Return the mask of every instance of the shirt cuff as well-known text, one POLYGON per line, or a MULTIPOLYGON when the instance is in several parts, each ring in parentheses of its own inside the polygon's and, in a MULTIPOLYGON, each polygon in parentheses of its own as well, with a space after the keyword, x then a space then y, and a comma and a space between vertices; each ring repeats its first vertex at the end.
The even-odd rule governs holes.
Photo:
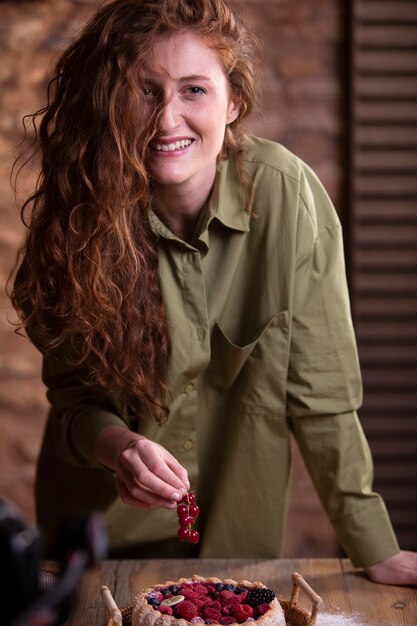
POLYGON ((71 427, 71 437, 73 446, 90 467, 104 468, 96 459, 94 453, 96 444, 98 438, 104 431, 113 426, 122 427, 128 430, 127 424, 119 417, 114 413, 101 409, 96 409, 88 413, 83 412, 75 419, 71 427))
POLYGON ((340 519, 331 521, 334 527, 340 543, 346 552, 355 567, 367 567, 379 562, 399 552, 400 549, 384 503, 378 496, 373 503, 355 513, 340 519))

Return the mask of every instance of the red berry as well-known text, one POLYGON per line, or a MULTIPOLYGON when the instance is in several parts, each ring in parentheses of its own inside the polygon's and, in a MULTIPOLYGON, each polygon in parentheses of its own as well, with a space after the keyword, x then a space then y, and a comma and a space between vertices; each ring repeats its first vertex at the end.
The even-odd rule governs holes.
POLYGON ((181 527, 178 531, 178 533, 177 534, 180 540, 183 541, 189 540, 190 534, 190 528, 186 527, 181 527))
POLYGON ((219 623, 222 616, 220 612, 210 607, 207 607, 203 609, 203 616, 205 619, 209 619, 213 620, 217 623, 219 623))
POLYGON ((225 616, 231 616, 233 613, 233 609, 235 605, 236 604, 229 603, 222 606, 222 614, 225 616))
POLYGON ((223 604, 235 603, 239 602, 239 601, 236 595, 231 591, 227 590, 224 590, 219 592, 217 597, 219 601, 223 604))
POLYGON ((181 591, 181 594, 185 599, 193 602, 193 604, 196 604, 196 600, 198 599, 198 596, 193 589, 194 588, 186 588, 181 591))
POLYGON ((188 511, 189 515, 194 518, 198 517, 199 513, 199 508, 198 506, 194 504, 190 504, 188 511))
POLYGON ((246 604, 235 604, 233 610, 233 615, 236 619, 238 623, 240 623, 245 622, 248 618, 253 617, 253 610, 251 606, 246 604))
POLYGON ((176 605, 176 617, 182 618, 188 621, 197 616, 197 609, 191 601, 185 600, 176 605))
POLYGON ((209 593, 208 586, 200 583, 197 583, 193 585, 193 591, 200 596, 205 597, 209 593))
POLYGON ((166 614, 172 616, 173 614, 173 610, 170 606, 162 605, 164 606, 159 606, 158 609, 161 613, 166 614))
POLYGON ((188 539, 189 542, 194 544, 198 543, 199 537, 199 535, 197 531, 193 529, 189 531, 191 532, 190 533, 188 539))
POLYGON ((188 515, 188 506, 185 504, 179 504, 177 507, 177 515, 180 516, 188 515))
POLYGON ((181 500, 177 507, 177 512, 180 528, 177 534, 181 540, 187 540, 192 543, 197 543, 199 538, 198 533, 190 528, 191 527, 199 513, 199 507, 195 504, 195 494, 187 493, 181 500))
POLYGON ((266 603, 262 603, 255 608, 255 616, 258 617, 259 617, 264 614, 269 610, 271 609, 271 606, 270 605, 266 603))

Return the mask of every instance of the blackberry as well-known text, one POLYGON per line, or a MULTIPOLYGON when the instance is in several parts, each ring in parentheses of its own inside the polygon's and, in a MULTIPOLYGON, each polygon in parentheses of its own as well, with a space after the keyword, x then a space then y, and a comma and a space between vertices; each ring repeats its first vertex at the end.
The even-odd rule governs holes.
POLYGON ((261 604, 265 603, 270 604, 275 597, 274 591, 268 588, 256 588, 254 589, 250 589, 247 594, 246 603, 255 608, 261 604))

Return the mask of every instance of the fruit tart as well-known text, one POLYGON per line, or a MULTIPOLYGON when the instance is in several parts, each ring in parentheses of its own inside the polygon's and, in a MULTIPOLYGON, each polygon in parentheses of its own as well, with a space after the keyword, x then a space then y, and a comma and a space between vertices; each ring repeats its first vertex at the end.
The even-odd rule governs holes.
POLYGON ((144 590, 136 596, 133 603, 132 626, 187 626, 191 624, 218 624, 223 625, 256 623, 249 626, 285 626, 286 622, 283 610, 273 591, 260 582, 252 582, 245 580, 237 582, 231 579, 205 578, 195 575, 190 579, 182 578, 175 582, 169 581, 144 590))

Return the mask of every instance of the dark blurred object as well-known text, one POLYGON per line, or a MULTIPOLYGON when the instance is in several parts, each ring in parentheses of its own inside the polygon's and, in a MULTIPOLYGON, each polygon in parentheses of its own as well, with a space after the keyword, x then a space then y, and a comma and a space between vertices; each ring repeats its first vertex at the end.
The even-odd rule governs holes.
POLYGON ((77 515, 64 520, 59 537, 58 551, 60 555, 59 569, 53 578, 50 588, 43 592, 40 582, 40 568, 43 551, 43 543, 41 534, 36 528, 28 526, 20 519, 14 507, 4 500, 0 498, 0 562, 1 566, 0 591, 1 623, 5 626, 29 626, 35 624, 39 626, 58 626, 65 623, 75 605, 77 585, 85 569, 93 566, 107 555, 107 536, 101 516, 95 514, 88 516, 77 515))

